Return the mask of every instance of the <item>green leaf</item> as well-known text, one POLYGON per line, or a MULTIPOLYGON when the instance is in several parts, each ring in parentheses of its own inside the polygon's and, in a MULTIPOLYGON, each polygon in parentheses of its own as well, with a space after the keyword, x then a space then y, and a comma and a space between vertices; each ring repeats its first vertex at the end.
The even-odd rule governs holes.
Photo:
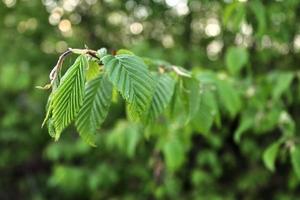
POLYGON ((265 8, 261 1, 257 0, 253 0, 255 1, 251 1, 250 6, 250 8, 254 14, 256 19, 258 22, 258 27, 256 32, 255 30, 256 35, 261 36, 265 33, 266 27, 266 13, 265 8))
POLYGON ((191 122, 194 129, 201 133, 206 134, 208 133, 213 123, 215 111, 215 109, 211 103, 211 101, 213 97, 211 91, 204 91, 200 96, 200 98, 199 109, 195 111, 197 112, 195 116, 192 120, 191 122))
POLYGON ((225 80, 217 80, 216 83, 218 96, 221 104, 222 104, 232 117, 236 115, 239 111, 241 108, 241 102, 240 97, 237 91, 230 82, 229 82, 225 80))
POLYGON ((163 75, 158 75, 154 78, 156 78, 156 85, 153 98, 152 99, 149 109, 146 119, 147 122, 153 121, 155 119, 165 110, 167 106, 170 102, 173 94, 175 85, 175 82, 169 75, 165 74, 161 74, 163 75))
MULTIPOLYGON (((46 108, 46 115, 44 119, 41 127, 42 127, 47 123, 48 123, 48 122, 52 116, 52 111, 53 107, 52 104, 53 97, 59 85, 59 78, 57 77, 53 82, 51 86, 52 87, 52 91, 49 96, 47 101, 46 108)), ((48 131, 51 137, 55 137, 53 136, 53 132, 55 132, 53 127, 54 127, 53 123, 52 121, 51 126, 49 126, 49 123, 48 126, 48 131)))
POLYGON ((234 133, 234 141, 237 143, 239 143, 242 135, 254 125, 254 120, 255 116, 251 115, 251 114, 246 112, 241 118, 240 120, 241 120, 237 129, 234 133))
POLYGON ((225 26, 226 26, 231 30, 235 32, 236 32, 240 29, 241 25, 244 20, 246 16, 246 10, 243 2, 235 2, 228 4, 224 10, 223 18, 223 22, 225 26))
POLYGON ((263 156, 263 160, 265 165, 270 171, 274 172, 275 170, 275 163, 277 156, 281 143, 280 141, 277 141, 273 143, 264 151, 263 156))
POLYGON ((132 115, 141 118, 145 114, 149 107, 152 98, 155 85, 153 78, 146 66, 142 60, 136 56, 132 55, 125 55, 120 55, 112 56, 110 55, 103 57, 102 61, 108 74, 109 79, 118 90, 126 101, 129 103, 129 107, 132 115))
POLYGON ((100 67, 98 63, 94 61, 89 61, 89 67, 86 73, 86 80, 89 81, 95 78, 99 75, 100 71, 100 70, 99 66, 100 67))
POLYGON ((53 93, 54 95, 53 91, 52 91, 49 96, 47 101, 46 108, 46 115, 42 123, 42 126, 40 127, 44 127, 44 125, 48 122, 51 117, 52 113, 52 109, 53 109, 52 105, 53 93))
POLYGON ((84 101, 82 106, 78 114, 76 121, 76 126, 81 137, 90 145, 95 146, 95 135, 96 131, 100 126, 106 117, 108 113, 112 97, 112 85, 107 79, 106 75, 101 74, 96 78, 86 84, 84 101))
POLYGON ((163 152, 166 162, 167 167, 170 171, 174 171, 178 169, 182 164, 184 162, 184 158, 185 152, 183 146, 183 145, 178 138, 174 137, 173 137, 168 140, 163 147, 163 152))
POLYGON ((181 95, 183 99, 184 105, 188 113, 187 120, 187 122, 194 118, 195 115, 197 114, 200 102, 200 87, 199 82, 197 79, 191 78, 183 78, 183 84, 181 90, 181 95))
POLYGON ((53 97, 53 121, 55 129, 55 140, 58 140, 62 131, 74 120, 82 104, 84 95, 85 69, 88 64, 87 58, 83 55, 80 55, 76 60, 72 66, 70 67, 62 78, 59 86, 53 97))
POLYGON ((247 64, 248 60, 248 53, 246 49, 241 47, 230 47, 227 51, 225 57, 226 66, 231 74, 236 74, 247 64))
POLYGON ((141 138, 141 133, 138 125, 134 123, 129 123, 125 121, 119 121, 116 125, 114 129, 108 134, 106 139, 106 143, 111 150, 118 150, 122 153, 125 153, 128 157, 132 158, 135 154, 136 150, 136 148, 141 138))
POLYGON ((292 148, 291 149, 290 153, 292 166, 295 173, 299 180, 300 178, 300 147, 299 145, 292 148))
POLYGON ((55 138, 55 132, 56 134, 55 129, 53 122, 54 121, 50 118, 51 119, 48 119, 46 123, 47 123, 48 132, 51 137, 55 138))
POLYGON ((277 122, 283 134, 287 137, 293 137, 295 135, 296 131, 295 132, 296 126, 296 125, 295 121, 290 114, 286 111, 282 111, 279 116, 278 118, 279 118, 277 122))
POLYGON ((289 87, 291 84, 294 77, 294 74, 290 72, 282 72, 278 74, 276 78, 275 84, 273 88, 272 95, 273 99, 277 99, 281 97, 281 96, 285 91, 289 89, 289 87))

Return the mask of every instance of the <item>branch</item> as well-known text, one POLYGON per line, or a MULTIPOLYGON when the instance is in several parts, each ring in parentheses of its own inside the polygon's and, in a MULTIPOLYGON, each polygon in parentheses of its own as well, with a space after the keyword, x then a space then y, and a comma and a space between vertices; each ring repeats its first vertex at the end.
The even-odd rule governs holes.
POLYGON ((86 54, 97 59, 99 59, 98 55, 97 57, 97 52, 95 50, 87 49, 77 49, 67 48, 69 49, 62 54, 61 54, 56 64, 50 73, 49 77, 52 85, 53 82, 56 78, 62 66, 63 62, 66 57, 72 53, 79 54, 86 54))
MULTIPOLYGON (((68 48, 68 50, 64 52, 64 53, 60 55, 58 60, 56 64, 50 73, 49 77, 52 85, 53 81, 57 78, 57 76, 63 64, 64 59, 69 55, 72 53, 77 54, 86 54, 98 60, 100 60, 100 59, 97 55, 97 51, 90 49, 78 49, 68 48)), ((183 68, 178 66, 172 65, 171 65, 169 69, 170 70, 174 71, 178 76, 191 77, 191 74, 183 68)), ((161 73, 165 73, 163 72, 168 71, 167 69, 162 67, 163 66, 159 66, 159 72, 161 73)))

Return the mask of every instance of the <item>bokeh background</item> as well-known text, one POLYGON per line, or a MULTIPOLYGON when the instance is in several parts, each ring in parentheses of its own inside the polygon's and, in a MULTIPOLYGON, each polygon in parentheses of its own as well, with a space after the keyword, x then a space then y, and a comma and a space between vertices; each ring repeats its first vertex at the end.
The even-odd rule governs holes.
MULTIPOLYGON (((292 165, 289 152, 299 141, 300 103, 300 22, 300 0, 239 0, 127 0, 0 0, 0 199, 31 199, 35 200, 50 199, 197 199, 213 200, 234 199, 274 199, 287 200, 300 198, 299 179, 295 172, 300 159, 292 165), (98 148, 91 148, 79 138, 74 127, 65 131, 58 143, 52 140, 45 129, 41 129, 48 92, 35 89, 35 85, 45 85, 48 81, 48 76, 59 55, 69 47, 84 48, 85 45, 96 50, 104 46, 110 51, 122 48, 129 49, 139 56, 162 59, 194 71, 207 71, 221 80, 230 80, 230 84, 221 90, 219 122, 214 123, 206 134, 188 127, 178 128, 176 123, 164 123, 159 130, 151 130, 146 134, 134 124, 127 120, 123 103, 115 104, 98 135, 98 148), (277 153, 276 168, 274 172, 267 169, 262 159, 263 153, 270 144, 282 137, 286 138, 277 153), (159 133, 151 135, 151 131, 159 133)), ((71 64, 72 59, 66 59, 66 65, 71 64)))

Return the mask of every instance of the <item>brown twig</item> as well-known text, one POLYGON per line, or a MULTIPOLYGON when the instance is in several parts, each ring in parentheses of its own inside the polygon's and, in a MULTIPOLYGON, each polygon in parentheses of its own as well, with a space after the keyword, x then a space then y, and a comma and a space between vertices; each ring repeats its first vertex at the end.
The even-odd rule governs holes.
POLYGON ((51 82, 51 83, 55 80, 60 69, 62 65, 64 60, 68 55, 72 53, 72 51, 69 47, 69 49, 59 56, 59 58, 56 64, 50 73, 49 77, 51 82))

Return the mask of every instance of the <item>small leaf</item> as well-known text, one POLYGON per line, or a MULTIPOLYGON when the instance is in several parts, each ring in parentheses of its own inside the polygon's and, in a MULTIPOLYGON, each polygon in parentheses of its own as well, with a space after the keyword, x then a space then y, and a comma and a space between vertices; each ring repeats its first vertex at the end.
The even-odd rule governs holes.
POLYGON ((81 137, 90 145, 95 146, 95 135, 96 131, 100 126, 106 117, 108 113, 111 101, 112 95, 112 87, 111 83, 107 79, 107 77, 102 74, 96 78, 86 84, 84 101, 82 106, 78 114, 76 121, 76 126, 81 137))
POLYGON ((300 178, 300 147, 299 145, 292 148, 291 149, 290 153, 292 166, 295 173, 299 180, 300 178))
POLYGON ((264 152, 263 155, 263 160, 265 165, 270 171, 274 172, 275 170, 275 163, 281 142, 277 141, 273 143, 269 146, 268 147, 264 152))
POLYGON ((254 125, 254 116, 249 113, 246 113, 246 114, 242 116, 240 120, 241 120, 237 129, 234 133, 234 141, 237 143, 239 143, 242 135, 254 125))
POLYGON ((70 67, 62 78, 59 86, 53 97, 53 121, 56 133, 55 140, 58 140, 62 131, 74 120, 82 104, 84 95, 85 69, 88 64, 87 58, 83 55, 80 55, 76 60, 72 66, 70 67))
POLYGON ((118 90, 126 101, 129 103, 129 106, 132 116, 139 118, 143 117, 149 107, 153 94, 155 83, 152 76, 148 70, 142 59, 136 56, 132 55, 127 55, 123 54, 114 56, 109 55, 102 58, 102 61, 107 72, 109 79, 118 90))
POLYGON ((294 77, 294 74, 290 72, 280 72, 276 78, 272 93, 272 95, 273 99, 277 99, 281 97, 281 96, 285 91, 289 89, 289 87, 291 84, 294 77))
POLYGON ((225 57, 226 66, 231 74, 236 74, 247 64, 248 60, 248 53, 246 49, 241 47, 230 47, 227 51, 225 57))
POLYGON ((222 104, 232 117, 236 115, 238 113, 242 106, 240 97, 237 91, 230 82, 229 82, 225 80, 218 80, 217 82, 216 80, 217 92, 220 103, 222 104))

